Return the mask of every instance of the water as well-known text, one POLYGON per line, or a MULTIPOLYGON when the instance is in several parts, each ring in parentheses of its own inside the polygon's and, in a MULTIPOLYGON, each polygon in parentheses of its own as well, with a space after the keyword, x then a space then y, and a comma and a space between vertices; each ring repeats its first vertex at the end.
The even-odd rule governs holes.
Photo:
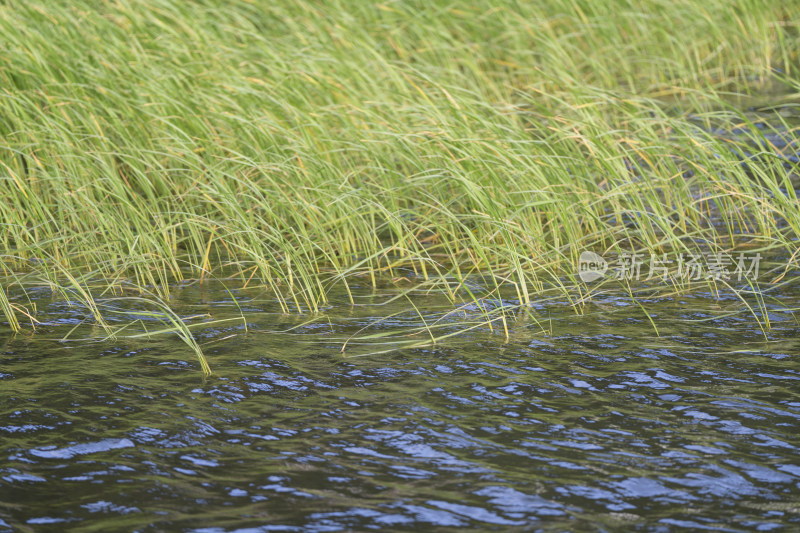
MULTIPOLYGON (((647 302, 662 336, 656 337, 648 319, 624 298, 609 296, 589 305, 580 317, 559 301, 536 310, 553 334, 545 336, 530 318, 510 321, 510 340, 481 328, 436 347, 408 349, 361 357, 341 356, 341 340, 374 320, 375 307, 340 308, 339 314, 304 325, 304 319, 273 314, 270 306, 239 297, 251 321, 248 334, 235 320, 195 331, 217 376, 204 381, 188 348, 168 335, 153 341, 55 342, 58 324, 45 324, 35 336, 22 335, 0 341, 0 531, 315 531, 409 530, 588 531, 790 531, 800 529, 800 377, 798 323, 792 314, 773 306, 768 343, 756 322, 735 298, 718 300, 699 294, 647 302)), ((182 293, 184 315, 216 308, 216 317, 235 314, 226 293, 191 290, 182 293)), ((366 331, 390 331, 414 323, 414 312, 366 331)), ((60 319, 82 313, 42 299, 40 309, 56 306, 60 319)), ((353 344, 355 354, 385 349, 378 337, 369 345, 353 344)))

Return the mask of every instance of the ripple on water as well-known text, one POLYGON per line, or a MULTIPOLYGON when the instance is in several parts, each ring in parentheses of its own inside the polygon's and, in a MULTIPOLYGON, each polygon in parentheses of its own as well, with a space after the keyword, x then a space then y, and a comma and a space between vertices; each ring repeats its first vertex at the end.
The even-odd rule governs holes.
MULTIPOLYGON (((54 531, 83 526, 103 531, 124 524, 132 530, 235 531, 310 531, 455 529, 562 530, 701 530, 762 531, 800 528, 800 397, 796 342, 786 340, 797 332, 789 322, 778 322, 773 333, 780 341, 768 346, 757 328, 738 323, 692 325, 663 323, 658 339, 645 324, 633 327, 625 314, 635 311, 620 305, 622 316, 588 315, 579 321, 564 314, 565 333, 546 338, 516 332, 512 342, 478 331, 467 342, 347 360, 323 342, 302 341, 301 337, 255 334, 212 345, 207 354, 219 376, 202 383, 192 362, 180 362, 185 347, 167 338, 139 346, 107 344, 68 346, 28 339, 17 354, 12 341, 0 357, 0 481, 0 531, 26 528, 54 531)), ((713 304, 694 313, 713 316, 713 304)), ((254 331, 273 331, 275 327, 254 325, 254 331)))

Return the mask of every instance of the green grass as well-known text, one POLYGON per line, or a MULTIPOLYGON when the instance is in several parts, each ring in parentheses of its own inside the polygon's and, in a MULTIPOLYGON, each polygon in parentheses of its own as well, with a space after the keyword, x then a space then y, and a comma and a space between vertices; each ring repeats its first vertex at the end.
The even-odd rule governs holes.
MULTIPOLYGON (((30 273, 73 291, 88 302, 96 295, 139 287, 165 299, 176 281, 224 273, 248 284, 265 284, 286 311, 314 312, 326 303, 331 289, 356 279, 374 284, 414 272, 456 298, 453 281, 479 275, 493 287, 512 287, 523 305, 554 285, 569 294, 580 286, 575 266, 582 249, 654 251, 732 250, 747 243, 791 255, 797 250, 800 210, 783 158, 766 156, 744 168, 731 146, 765 140, 771 131, 755 128, 746 107, 756 100, 784 104, 769 126, 790 134, 799 126, 785 115, 800 102, 800 5, 794 0, 607 0, 432 2, 148 0, 0 1, 0 252, 6 273, 30 273), (743 129, 736 137, 708 133, 718 127, 743 129)), ((0 307, 13 329, 28 310, 1 295, 0 307)))

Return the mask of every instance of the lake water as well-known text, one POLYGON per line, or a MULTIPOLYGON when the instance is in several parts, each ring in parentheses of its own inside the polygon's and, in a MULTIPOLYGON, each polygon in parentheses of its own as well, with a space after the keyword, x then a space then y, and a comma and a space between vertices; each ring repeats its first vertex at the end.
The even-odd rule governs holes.
MULTIPOLYGON (((171 334, 149 341, 57 342, 86 312, 41 295, 39 309, 55 317, 35 334, 0 338, 0 531, 314 531, 412 530, 585 531, 791 531, 800 529, 800 325, 789 308, 800 299, 784 292, 780 304, 768 304, 772 329, 766 334, 737 298, 699 292, 646 301, 660 336, 635 304, 618 295, 599 297, 579 317, 563 301, 535 307, 532 318, 509 319, 510 338, 482 327, 434 346, 387 351, 404 337, 374 337, 340 354, 342 340, 408 304, 377 305, 382 298, 364 293, 365 305, 343 306, 316 320, 282 315, 250 294, 238 293, 249 328, 234 320, 194 330, 216 375, 204 381, 191 351, 171 334)), ((177 291, 174 304, 183 316, 211 311, 215 319, 239 316, 227 293, 194 287, 177 291)), ((366 329, 362 334, 398 332, 421 322, 411 310, 366 329)), ((424 309, 436 306, 416 299, 424 309)))

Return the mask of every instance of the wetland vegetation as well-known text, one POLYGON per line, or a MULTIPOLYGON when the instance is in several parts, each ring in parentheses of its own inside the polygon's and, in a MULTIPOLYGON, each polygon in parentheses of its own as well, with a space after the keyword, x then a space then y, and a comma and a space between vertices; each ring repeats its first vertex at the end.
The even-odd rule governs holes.
POLYGON ((768 529, 796 518, 798 405, 796 357, 800 155, 800 6, 795 0, 629 0, 439 1, 0 0, 0 386, 0 431, 9 434, 0 476, 15 496, 0 496, 0 528, 119 527, 208 531, 279 524, 287 530, 446 527, 621 528, 636 523, 657 527, 768 529), (78 488, 56 506, 41 498, 43 485, 58 495, 69 484, 78 488), (686 259, 716 262, 717 270, 693 271, 686 259), (104 479, 133 488, 101 496, 104 479), (514 472, 520 461, 530 463, 530 480, 514 472))
MULTIPOLYGON (((798 9, 794 2, 587 2, 359 3, 162 2, 7 2, 0 6, 0 133, 4 200, 0 206, 4 317, 11 329, 36 328, 36 310, 25 298, 27 288, 44 285, 85 310, 87 320, 114 334, 104 309, 122 297, 147 298, 169 327, 181 331, 179 318, 169 313, 169 296, 182 281, 225 278, 235 285, 263 285, 286 312, 315 313, 331 305, 330 293, 365 277, 374 286, 393 281, 444 293, 454 302, 495 296, 508 287, 519 305, 529 304, 549 290, 559 291, 579 307, 598 288, 581 285, 576 266, 581 252, 708 253, 757 248, 789 261, 794 273, 800 217, 794 185, 797 177, 798 9), (465 281, 478 278, 487 292, 475 295, 465 281)), ((688 280, 673 275, 675 289, 687 288, 688 280)))

